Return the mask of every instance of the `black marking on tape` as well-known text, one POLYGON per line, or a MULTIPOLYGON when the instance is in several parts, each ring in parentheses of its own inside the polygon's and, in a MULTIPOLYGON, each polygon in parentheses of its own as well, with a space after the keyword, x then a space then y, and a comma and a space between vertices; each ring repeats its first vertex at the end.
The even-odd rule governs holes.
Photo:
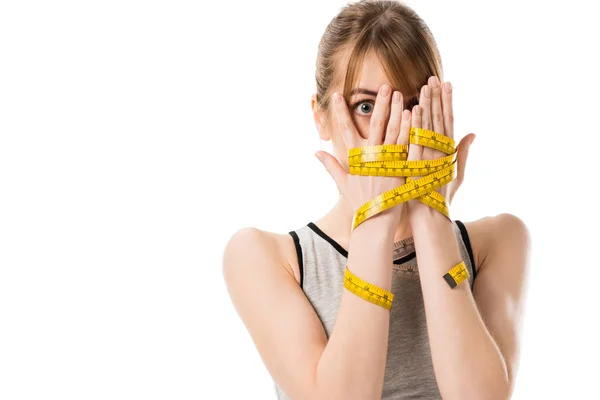
POLYGON ((451 273, 446 273, 443 277, 444 279, 453 290, 456 286, 457 288, 457 284, 455 280, 450 274, 451 273))

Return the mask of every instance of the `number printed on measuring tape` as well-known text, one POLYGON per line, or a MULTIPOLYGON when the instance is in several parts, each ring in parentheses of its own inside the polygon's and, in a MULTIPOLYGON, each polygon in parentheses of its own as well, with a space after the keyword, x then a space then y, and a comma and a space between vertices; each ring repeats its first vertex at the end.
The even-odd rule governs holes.
POLYGON ((447 272, 443 277, 450 286, 452 288, 454 288, 469 277, 469 273, 463 260, 461 262, 447 272))
POLYGON ((349 291, 366 300, 390 310, 393 302, 394 297, 393 293, 372 284, 360 278, 354 274, 346 267, 344 275, 344 287, 349 290, 349 291))

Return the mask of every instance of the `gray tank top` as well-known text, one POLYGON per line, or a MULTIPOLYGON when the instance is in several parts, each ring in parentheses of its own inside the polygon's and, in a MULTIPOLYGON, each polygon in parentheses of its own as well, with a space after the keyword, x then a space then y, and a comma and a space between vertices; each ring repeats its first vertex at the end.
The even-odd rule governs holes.
MULTIPOLYGON (((382 400, 428 399, 426 400, 441 399, 434 374, 430 351, 421 286, 418 274, 418 267, 412 238, 394 243, 392 289, 395 305, 391 308, 387 360, 384 381, 382 400)), ((311 222, 297 230, 289 232, 294 241, 300 269, 301 286, 323 325, 328 338, 333 330, 343 289, 343 280, 348 252, 311 222)), ((468 235, 463 223, 457 220, 453 223, 461 255, 470 273, 469 281, 472 286, 475 277, 473 257, 468 235)), ((275 383, 275 390, 279 400, 289 400, 281 388, 275 383)))

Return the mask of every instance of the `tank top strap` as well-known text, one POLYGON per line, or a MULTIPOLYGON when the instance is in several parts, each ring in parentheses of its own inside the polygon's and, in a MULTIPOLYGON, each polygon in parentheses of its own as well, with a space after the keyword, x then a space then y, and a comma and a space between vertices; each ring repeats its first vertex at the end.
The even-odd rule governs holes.
POLYGON ((343 276, 343 268, 346 264, 348 254, 347 251, 331 238, 323 232, 314 224, 314 223, 311 222, 298 229, 288 232, 292 237, 294 242, 299 266, 301 287, 306 293, 307 283, 310 287, 315 284, 334 284, 338 281, 328 282, 328 279, 333 279, 343 276))
MULTIPOLYGON (((304 289, 307 275, 312 276, 318 275, 316 269, 318 264, 324 261, 336 264, 338 270, 340 265, 345 265, 348 257, 348 252, 333 239, 326 234, 317 226, 312 221, 300 228, 289 232, 294 242, 300 273, 300 286, 304 289)), ((453 220, 453 226, 462 260, 464 261, 470 275, 469 280, 472 287, 477 273, 470 238, 463 222, 459 220, 453 220)), ((414 259, 415 253, 402 255, 403 257, 393 260, 394 264, 401 264, 414 259)))
POLYGON ((470 274, 469 281, 470 279, 471 286, 473 286, 477 273, 477 268, 475 264, 473 253, 469 236, 464 223, 459 220, 454 220, 454 224, 455 231, 458 241, 461 257, 465 263, 470 274))

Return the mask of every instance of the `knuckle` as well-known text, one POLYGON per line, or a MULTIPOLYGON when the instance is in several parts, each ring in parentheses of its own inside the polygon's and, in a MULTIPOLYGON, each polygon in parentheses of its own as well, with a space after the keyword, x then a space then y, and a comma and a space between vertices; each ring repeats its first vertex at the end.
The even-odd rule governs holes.
POLYGON ((400 131, 400 121, 397 120, 397 119, 393 119, 389 121, 387 125, 387 133, 393 133, 398 134, 400 131))
POLYGON ((401 144, 408 144, 408 135, 404 133, 400 135, 399 134, 398 141, 401 144))
POLYGON ((372 119, 372 124, 371 126, 376 129, 380 129, 383 128, 385 123, 383 119, 379 118, 376 118, 372 119))
POLYGON ((385 137, 388 138, 393 139, 394 141, 398 138, 399 134, 400 133, 396 130, 388 130, 386 133, 385 137))

